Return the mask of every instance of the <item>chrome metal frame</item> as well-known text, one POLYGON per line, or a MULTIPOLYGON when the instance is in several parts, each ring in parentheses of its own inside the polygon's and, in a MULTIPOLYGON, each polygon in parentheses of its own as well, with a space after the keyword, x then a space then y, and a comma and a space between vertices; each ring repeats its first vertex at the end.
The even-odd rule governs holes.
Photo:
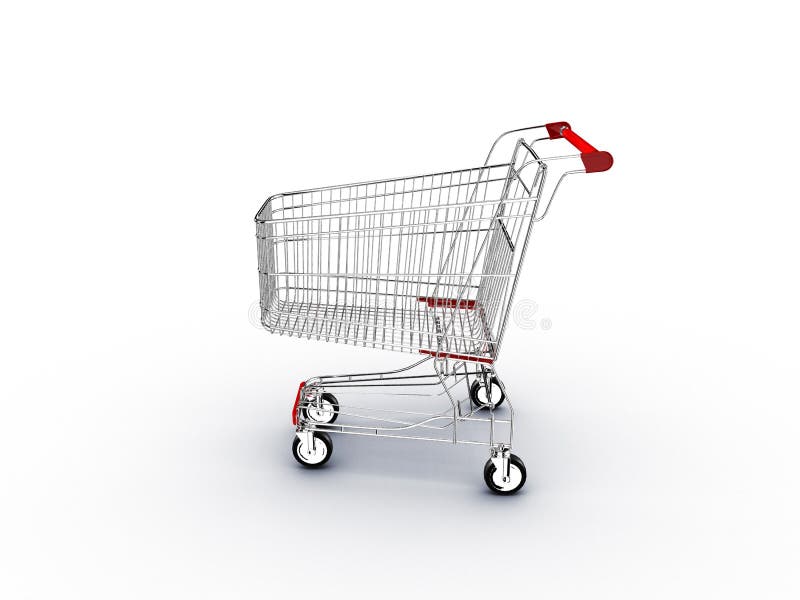
POLYGON ((497 378, 509 407, 499 419, 493 406, 465 408, 456 387, 479 381, 490 398, 495 368, 534 223, 544 219, 565 176, 584 171, 577 154, 544 157, 535 148, 551 136, 538 137, 545 125, 508 131, 496 138, 482 167, 304 190, 270 196, 256 215, 262 323, 269 332, 368 347, 426 354, 420 361, 394 371, 312 377, 299 392, 295 415, 298 435, 307 436, 314 431, 490 446, 497 468, 508 475, 508 458, 513 438, 513 409, 507 390, 497 378), (365 389, 372 396, 378 388, 395 396, 422 395, 449 401, 449 405, 436 413, 357 406, 343 401, 365 389), (327 392, 337 396, 340 422, 325 424, 304 417, 304 409, 312 406, 325 413, 321 395, 327 392), (492 159, 506 137, 514 143, 509 161, 499 163, 492 159), (463 430, 471 424, 485 424, 488 430, 482 441, 465 437, 463 430), (393 388, 414 389, 418 392, 401 392, 393 388))
POLYGON ((509 401, 509 418, 497 418, 491 406, 465 409, 463 399, 454 397, 454 388, 464 381, 468 386, 473 377, 482 377, 482 371, 470 368, 467 362, 435 359, 429 356, 401 369, 383 372, 319 376, 306 380, 296 414, 299 432, 320 431, 358 435, 492 446, 511 446, 513 435, 513 409, 509 401), (446 398, 449 402, 449 408, 435 412, 410 411, 401 409, 357 406, 339 403, 338 416, 390 425, 358 425, 351 423, 318 423, 304 417, 304 410, 313 407, 320 412, 331 414, 335 411, 325 408, 321 399, 324 393, 332 393, 338 398, 355 395, 354 389, 368 389, 371 396, 378 387, 384 395, 389 387, 434 389, 429 392, 392 392, 391 396, 426 396, 433 400, 446 398), (488 442, 460 437, 459 423, 483 423, 488 425, 488 442), (406 432, 415 429, 439 432, 450 430, 449 435, 411 435, 406 432), (507 425, 507 433, 497 442, 497 426, 507 425), (433 367, 433 373, 422 373, 425 367, 433 367), (483 412, 488 412, 488 417, 479 416, 483 412))

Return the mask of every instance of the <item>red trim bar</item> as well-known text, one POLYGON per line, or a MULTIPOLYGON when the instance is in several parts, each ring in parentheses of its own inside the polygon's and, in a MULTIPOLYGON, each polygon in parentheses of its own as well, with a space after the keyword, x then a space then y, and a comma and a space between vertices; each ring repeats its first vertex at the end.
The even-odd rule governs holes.
POLYGON ((595 152, 597 149, 587 142, 581 137, 569 128, 565 128, 562 132, 562 137, 571 143, 578 150, 583 153, 595 152))
POLYGON ((301 382, 298 389, 295 402, 294 403, 292 411, 292 424, 297 426, 297 411, 303 390, 305 386, 305 382, 301 382))
POLYGON ((429 308, 439 307, 450 308, 469 309, 467 310, 476 309, 476 300, 459 300, 450 298, 418 297, 418 301, 422 302, 426 302, 429 308))
POLYGON ((571 129, 569 123, 565 122, 557 122, 544 125, 551 139, 563 138, 570 142, 575 148, 581 152, 581 159, 587 173, 606 171, 613 165, 613 158, 610 153, 603 151, 599 151, 571 129))
POLYGON ((419 353, 426 354, 433 356, 436 358, 451 358, 457 360, 462 360, 489 364, 493 364, 493 359, 485 357, 444 352, 439 352, 420 348, 419 353))

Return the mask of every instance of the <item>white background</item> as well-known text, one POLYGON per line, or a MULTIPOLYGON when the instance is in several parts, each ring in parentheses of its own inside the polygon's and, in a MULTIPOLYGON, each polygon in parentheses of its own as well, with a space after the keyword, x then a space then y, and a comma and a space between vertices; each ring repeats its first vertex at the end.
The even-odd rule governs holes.
POLYGON ((800 546, 798 462, 797 119, 795 20, 775 3, 525 3, 173 3, 4 3, 0 16, 0 157, 2 289, 0 317, 0 598, 279 598, 290 593, 347 597, 452 596, 570 598, 797 598, 800 546), (536 229, 517 298, 538 304, 537 312, 510 325, 499 368, 519 412, 516 451, 528 463, 529 483, 516 498, 494 498, 482 484, 483 449, 337 437, 329 469, 305 472, 291 459, 289 414, 298 381, 315 374, 403 364, 407 356, 270 336, 252 325, 248 312, 258 296, 253 216, 267 194, 290 189, 480 165, 492 140, 502 130, 568 119, 578 133, 616 158, 612 171, 569 180, 547 219, 536 229))

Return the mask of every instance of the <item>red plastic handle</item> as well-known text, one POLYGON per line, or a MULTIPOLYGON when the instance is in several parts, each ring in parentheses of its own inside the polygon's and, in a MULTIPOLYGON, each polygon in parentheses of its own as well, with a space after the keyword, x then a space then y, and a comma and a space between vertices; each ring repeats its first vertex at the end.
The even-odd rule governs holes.
POLYGON ((545 125, 551 139, 563 138, 570 142, 575 148, 581 152, 581 159, 587 173, 606 171, 613 165, 613 158, 611 154, 605 151, 599 151, 585 140, 573 131, 568 122, 556 122, 545 125))

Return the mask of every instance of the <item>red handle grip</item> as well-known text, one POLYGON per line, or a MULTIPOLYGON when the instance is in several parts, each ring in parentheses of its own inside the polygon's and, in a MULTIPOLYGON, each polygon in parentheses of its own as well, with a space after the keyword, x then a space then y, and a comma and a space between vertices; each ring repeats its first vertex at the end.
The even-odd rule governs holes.
POLYGON ((551 139, 563 138, 570 142, 575 148, 581 152, 581 159, 587 173, 605 171, 611 168, 613 164, 613 158, 610 153, 603 151, 599 151, 573 131, 568 122, 556 122, 545 125, 551 139))

